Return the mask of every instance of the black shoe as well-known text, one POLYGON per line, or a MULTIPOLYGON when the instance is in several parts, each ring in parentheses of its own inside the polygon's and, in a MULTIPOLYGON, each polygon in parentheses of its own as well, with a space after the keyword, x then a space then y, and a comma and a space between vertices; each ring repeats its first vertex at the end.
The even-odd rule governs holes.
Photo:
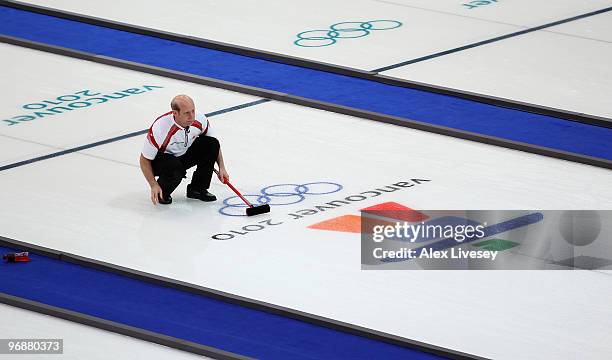
POLYGON ((206 189, 197 189, 197 188, 190 185, 188 185, 187 188, 187 197, 189 198, 198 199, 207 202, 211 202, 217 200, 216 196, 212 194, 206 189))
POLYGON ((163 205, 171 204, 172 202, 172 198, 169 194, 168 196, 163 196, 158 200, 160 204, 165 204, 163 205))

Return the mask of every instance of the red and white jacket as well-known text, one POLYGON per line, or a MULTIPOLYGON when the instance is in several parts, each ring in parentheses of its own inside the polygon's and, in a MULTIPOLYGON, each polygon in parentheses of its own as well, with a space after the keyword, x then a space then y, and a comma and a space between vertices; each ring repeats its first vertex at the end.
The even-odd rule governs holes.
POLYGON ((198 136, 211 136, 210 123, 204 114, 196 114, 194 123, 187 128, 183 128, 174 121, 172 111, 159 116, 149 129, 147 135, 142 152, 142 156, 152 161, 156 156, 158 152, 171 154, 177 157, 185 154, 187 150, 198 136))

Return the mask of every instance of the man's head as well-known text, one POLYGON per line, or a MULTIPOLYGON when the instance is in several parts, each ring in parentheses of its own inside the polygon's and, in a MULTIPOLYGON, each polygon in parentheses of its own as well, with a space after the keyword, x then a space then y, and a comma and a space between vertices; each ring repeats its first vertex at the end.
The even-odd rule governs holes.
POLYGON ((171 107, 175 121, 179 125, 182 127, 186 127, 191 126, 195 119, 195 106, 193 100, 189 96, 185 95, 177 95, 172 99, 171 103, 171 107))

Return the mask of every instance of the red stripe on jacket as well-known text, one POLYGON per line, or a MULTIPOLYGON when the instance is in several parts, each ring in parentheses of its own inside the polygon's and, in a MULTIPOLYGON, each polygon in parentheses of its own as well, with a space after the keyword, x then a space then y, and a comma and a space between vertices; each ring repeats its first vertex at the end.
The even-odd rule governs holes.
POLYGON ((172 137, 179 129, 179 128, 177 125, 173 124, 164 141, 162 145, 159 149, 162 153, 165 152, 166 149, 172 137))
POLYGON ((156 141, 153 134, 151 127, 148 132, 147 136, 150 142, 159 150, 159 146, 156 141))
POLYGON ((150 142, 151 142, 159 151, 160 147, 156 141, 154 136, 153 133, 153 127, 156 122, 160 119, 172 113, 172 111, 170 111, 157 117, 149 129, 148 132, 147 136, 150 142))

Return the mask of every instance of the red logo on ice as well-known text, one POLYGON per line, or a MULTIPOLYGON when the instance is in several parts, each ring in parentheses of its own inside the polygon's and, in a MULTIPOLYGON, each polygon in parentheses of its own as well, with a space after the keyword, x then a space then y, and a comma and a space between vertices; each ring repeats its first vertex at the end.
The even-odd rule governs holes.
MULTIPOLYGON (((385 218, 410 222, 419 222, 429 218, 427 215, 398 203, 394 202, 387 202, 364 208, 359 211, 370 211, 384 214, 385 218)), ((362 217, 358 215, 343 215, 308 226, 308 228, 320 230, 355 233, 361 233, 362 225, 362 217)), ((370 219, 368 218, 364 221, 374 221, 378 224, 383 225, 393 225, 394 223, 388 222, 381 219, 370 219)))

